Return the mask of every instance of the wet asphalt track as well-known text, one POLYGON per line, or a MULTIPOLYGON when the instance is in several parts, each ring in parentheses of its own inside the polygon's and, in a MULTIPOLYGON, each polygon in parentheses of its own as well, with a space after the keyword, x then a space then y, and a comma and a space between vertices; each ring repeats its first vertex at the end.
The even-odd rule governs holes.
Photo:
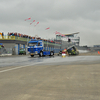
POLYGON ((25 56, 24 55, 20 56, 16 56, 4 57, 0 57, 0 67, 8 67, 12 66, 14 67, 19 66, 34 65, 38 64, 47 65, 57 65, 62 64, 60 65, 67 64, 72 64, 70 65, 75 64, 85 64, 92 63, 90 64, 95 63, 100 63, 100 56, 67 56, 64 58, 63 58, 60 56, 56 56, 52 57, 48 56, 42 57, 34 56, 36 57, 30 57, 29 55, 25 56))
POLYGON ((98 63, 100 63, 100 56, 72 56, 63 58, 60 56, 48 57, 50 56, 42 57, 35 57, 31 58, 30 56, 13 56, 9 57, 0 57, 0 100, 100 100, 100 64, 97 64, 98 63), (82 65, 82 64, 86 64, 87 65, 82 65), (97 63, 95 64, 91 64, 93 63, 97 63), (37 65, 38 63, 39 65, 39 66, 37 65))

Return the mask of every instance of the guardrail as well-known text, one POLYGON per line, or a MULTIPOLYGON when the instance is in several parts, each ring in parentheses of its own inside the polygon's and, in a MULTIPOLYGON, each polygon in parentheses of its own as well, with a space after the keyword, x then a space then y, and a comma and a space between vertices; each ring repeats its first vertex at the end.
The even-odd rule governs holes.
MULTIPOLYGON (((31 40, 32 39, 26 38, 15 36, 2 36, 1 38, 0 36, 0 40, 13 40, 26 41, 27 42, 31 40)), ((53 43, 47 42, 49 41, 44 41, 45 44, 52 45, 61 46, 61 44, 53 43)))
POLYGON ((2 36, 1 38, 0 36, 0 40, 16 40, 25 41, 29 41, 30 39, 29 38, 25 38, 16 36, 2 36))
POLYGON ((15 36, 2 36, 1 38, 0 36, 0 40, 15 40, 15 36))

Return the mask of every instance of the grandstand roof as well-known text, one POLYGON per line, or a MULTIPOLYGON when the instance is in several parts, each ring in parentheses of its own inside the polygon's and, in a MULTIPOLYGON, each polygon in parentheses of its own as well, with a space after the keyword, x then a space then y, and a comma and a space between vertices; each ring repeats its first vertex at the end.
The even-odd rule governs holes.
POLYGON ((65 34, 63 34, 67 36, 70 35, 79 34, 79 32, 75 32, 77 33, 65 34))

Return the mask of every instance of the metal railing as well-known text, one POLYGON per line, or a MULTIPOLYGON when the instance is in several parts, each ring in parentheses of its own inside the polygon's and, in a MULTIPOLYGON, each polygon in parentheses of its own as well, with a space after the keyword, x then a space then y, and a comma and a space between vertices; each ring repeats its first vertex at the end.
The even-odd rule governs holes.
MULTIPOLYGON (((0 40, 13 40, 26 41, 27 42, 31 40, 32 39, 22 37, 14 36, 2 36, 1 38, 0 36, 0 40)), ((49 43, 51 42, 44 41, 44 44, 56 45, 61 46, 61 44, 53 43, 49 43)))
POLYGON ((16 36, 3 36, 1 37, 0 35, 0 40, 16 40, 25 41, 29 41, 30 39, 29 38, 25 38, 16 36))

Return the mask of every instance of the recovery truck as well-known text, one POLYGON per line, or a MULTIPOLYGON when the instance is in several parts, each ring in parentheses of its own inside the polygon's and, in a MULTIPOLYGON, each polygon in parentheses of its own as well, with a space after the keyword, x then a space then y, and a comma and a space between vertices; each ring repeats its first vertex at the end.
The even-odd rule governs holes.
POLYGON ((79 52, 77 48, 73 45, 73 46, 68 47, 67 50, 68 54, 71 55, 79 55, 79 52))
POLYGON ((46 55, 53 56, 54 55, 54 51, 47 49, 48 47, 48 45, 44 46, 44 41, 42 40, 30 39, 32 40, 28 42, 28 51, 31 57, 34 57, 34 55, 39 55, 41 57, 46 55), (46 49, 45 50, 45 48, 46 48, 46 49))
POLYGON ((73 45, 69 47, 61 51, 60 51, 58 55, 60 55, 61 53, 62 57, 65 57, 67 55, 79 55, 79 52, 77 48, 73 45))

